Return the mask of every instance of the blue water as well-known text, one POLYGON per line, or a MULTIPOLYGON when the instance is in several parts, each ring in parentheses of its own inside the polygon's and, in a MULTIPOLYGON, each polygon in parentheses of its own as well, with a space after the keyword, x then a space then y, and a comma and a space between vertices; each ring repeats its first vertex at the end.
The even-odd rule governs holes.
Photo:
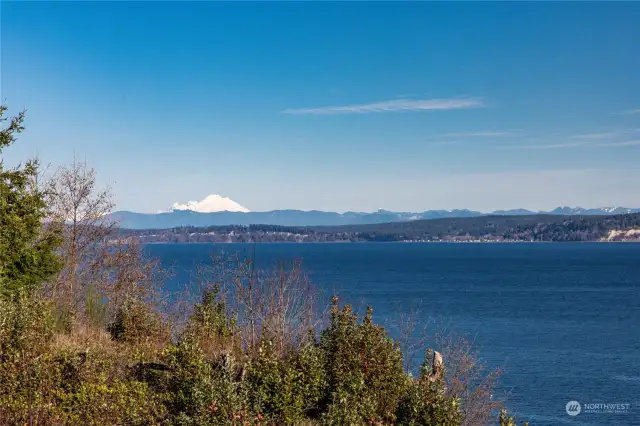
MULTIPOLYGON (((337 291, 344 300, 360 305, 367 303, 374 307, 374 316, 380 324, 400 311, 419 307, 423 320, 434 319, 473 339, 474 345, 488 365, 503 369, 498 396, 507 394, 507 406, 521 419, 530 421, 532 425, 640 425, 640 244, 625 243, 617 244, 366 244, 262 244, 256 246, 256 259, 261 266, 268 267, 281 260, 301 259, 312 280, 328 294, 337 291), (565 403, 572 400, 587 403, 631 403, 628 413, 583 413, 571 418, 565 411, 565 403)), ((188 280, 198 264, 206 263, 213 251, 250 253, 251 247, 244 245, 149 245, 149 252, 174 268, 175 276, 169 286, 188 280)))

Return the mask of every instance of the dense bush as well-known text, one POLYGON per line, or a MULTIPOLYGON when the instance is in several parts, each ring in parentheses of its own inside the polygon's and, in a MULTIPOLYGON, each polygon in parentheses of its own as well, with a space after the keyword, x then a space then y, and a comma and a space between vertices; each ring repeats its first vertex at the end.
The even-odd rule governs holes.
POLYGON ((114 321, 107 325, 107 330, 115 340, 129 343, 138 344, 161 340, 169 334, 159 314, 155 312, 147 305, 138 301, 131 301, 124 304, 116 310, 114 321))
POLYGON ((443 380, 432 380, 433 374, 432 368, 429 363, 430 351, 427 351, 427 355, 421 369, 420 375, 417 380, 412 381, 408 389, 403 395, 398 408, 398 423, 406 426, 427 425, 458 425, 462 423, 463 419, 462 414, 459 409, 459 400, 455 397, 447 396, 445 390, 443 380))
POLYGON ((387 337, 385 329, 374 324, 372 320, 372 311, 369 307, 361 324, 349 305, 340 310, 337 304, 337 298, 333 298, 331 324, 322 334, 320 346, 325 353, 325 369, 328 381, 331 401, 325 419, 328 424, 360 424, 365 422, 380 423, 394 422, 399 399, 405 392, 410 382, 404 370, 402 356, 397 344, 387 337))
MULTIPOLYGON (((243 344, 235 315, 222 300, 219 289, 215 287, 202 293, 201 303, 196 304, 184 326, 170 335, 160 313, 139 300, 121 304, 112 321, 99 328, 92 319, 85 324, 75 322, 70 329, 56 329, 54 318, 55 303, 22 292, 0 302, 0 424, 68 424, 197 425, 459 425, 465 424, 461 399, 447 390, 445 376, 436 374, 431 365, 432 353, 428 353, 419 376, 415 379, 403 368, 403 354, 384 328, 374 323, 371 308, 360 319, 349 305, 340 308, 336 297, 332 302, 328 325, 322 330, 308 330, 306 339, 282 352, 275 330, 261 329, 258 349, 243 344)), ((514 421, 503 413, 501 425, 513 425, 514 421)))
POLYGON ((51 379, 47 361, 50 356, 47 352, 47 348, 53 336, 53 319, 50 304, 32 297, 20 290, 10 298, 4 300, 0 299, 0 424, 24 424, 29 418, 43 413, 42 405, 47 402, 47 387, 55 387, 55 382, 51 379))
MULTIPOLYGON (((33 295, 24 294, 0 302, 0 355, 3 361, 0 367, 0 424, 62 424, 275 425, 311 424, 338 425, 464 425, 461 400, 447 392, 444 378, 435 374, 430 365, 431 355, 427 356, 420 375, 415 379, 403 369, 403 353, 382 327, 374 323, 371 309, 360 319, 349 305, 340 307, 334 297, 329 323, 324 330, 310 330, 306 339, 282 352, 270 337, 275 330, 262 330, 258 351, 243 346, 234 315, 219 298, 218 290, 205 291, 182 330, 175 330, 171 339, 159 313, 141 302, 122 305, 111 322, 101 329, 92 324, 74 324, 70 330, 56 330, 51 303, 33 295)), ((503 414, 502 425, 512 425, 514 421, 503 414)))

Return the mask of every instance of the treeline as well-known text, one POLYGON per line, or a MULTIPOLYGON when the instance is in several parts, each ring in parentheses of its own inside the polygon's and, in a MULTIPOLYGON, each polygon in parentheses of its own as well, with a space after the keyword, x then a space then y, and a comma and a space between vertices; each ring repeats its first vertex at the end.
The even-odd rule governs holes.
POLYGON ((212 243, 235 242, 243 243, 266 242, 382 242, 405 241, 561 241, 598 241, 607 237, 610 231, 617 230, 640 229, 640 213, 609 216, 569 216, 547 215, 511 216, 487 216, 467 218, 454 218, 436 219, 380 224, 325 227, 289 227, 268 225, 196 227, 183 227, 166 230, 119 230, 122 237, 135 237, 146 243, 212 243))
MULTIPOLYGON (((515 425, 494 395, 497 373, 487 370, 464 340, 437 340, 439 353, 427 349, 422 367, 410 375, 416 324, 410 319, 400 324, 398 339, 393 341, 384 327, 375 324, 370 307, 361 317, 350 305, 341 306, 335 296, 326 307, 298 263, 282 265, 269 272, 256 270, 251 259, 215 258, 200 272, 198 281, 168 299, 162 288, 167 273, 156 260, 145 257, 137 240, 129 235, 124 242, 115 224, 103 219, 112 206, 110 190, 97 188, 94 171, 81 161, 57 170, 51 179, 42 180, 35 160, 9 170, 0 161, 0 425, 190 425, 194 426, 241 425, 481 425, 495 423, 505 426, 515 425)), ((0 152, 12 144, 23 129, 24 114, 19 114, 0 130, 0 152)), ((0 106, 0 123, 5 123, 6 108, 0 106)), ((427 341, 419 341, 420 351, 427 347, 427 341)))
POLYGON ((587 241, 598 241, 607 237, 612 230, 619 230, 640 229, 640 213, 610 216, 575 216, 561 222, 543 223, 539 223, 535 225, 521 226, 508 230, 503 234, 505 238, 512 238, 518 240, 547 241, 568 241, 572 242, 587 241))
POLYGON ((388 238, 396 241, 403 240, 439 240, 458 239, 462 240, 470 238, 489 240, 540 241, 597 241, 607 236, 610 230, 622 230, 640 227, 640 213, 610 216, 571 216, 541 215, 519 216, 491 216, 471 218, 447 219, 437 219, 421 221, 335 228, 325 231, 337 231, 351 233, 366 240, 378 238, 388 238))
POLYGON ((120 229, 118 236, 125 239, 133 237, 143 243, 224 243, 228 242, 241 243, 297 242, 341 242, 358 241, 357 236, 346 232, 326 232, 310 228, 303 228, 273 225, 252 225, 248 226, 226 226, 196 227, 180 227, 171 229, 149 230, 136 230, 120 229))

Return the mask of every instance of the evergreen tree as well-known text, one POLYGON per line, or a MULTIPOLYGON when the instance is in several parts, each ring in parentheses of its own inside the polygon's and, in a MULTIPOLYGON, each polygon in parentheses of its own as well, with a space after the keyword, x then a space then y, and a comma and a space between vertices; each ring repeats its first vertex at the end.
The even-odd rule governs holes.
MULTIPOLYGON (((59 270, 60 263, 55 251, 60 240, 59 233, 51 229, 47 232, 43 232, 43 222, 46 217, 47 209, 43 192, 37 186, 38 160, 29 160, 24 165, 13 168, 5 168, 4 161, 0 155, 0 297, 8 297, 24 290, 30 291, 38 287, 41 283, 59 270)), ((0 106, 0 154, 16 140, 16 135, 24 130, 24 111, 11 118, 5 117, 7 106, 0 106)))

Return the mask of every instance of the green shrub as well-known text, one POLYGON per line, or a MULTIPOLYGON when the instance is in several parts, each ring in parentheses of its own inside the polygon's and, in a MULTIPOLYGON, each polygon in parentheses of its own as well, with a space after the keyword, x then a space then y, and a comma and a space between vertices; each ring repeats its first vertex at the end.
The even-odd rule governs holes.
POLYGON ((300 374, 300 380, 296 383, 298 391, 302 396, 304 403, 304 410, 308 417, 314 418, 318 416, 325 400, 328 390, 328 383, 326 371, 326 354, 314 340, 310 338, 307 343, 301 346, 299 350, 290 354, 288 360, 300 374))
POLYGON ((28 356, 45 350, 53 335, 54 321, 52 313, 51 304, 41 299, 31 296, 24 291, 14 294, 10 299, 0 299, 0 356, 4 361, 11 357, 17 357, 28 356))
POLYGON ((189 339, 185 339, 176 346, 168 348, 165 352, 164 358, 170 371, 167 377, 167 403, 172 414, 171 423, 178 425, 217 425, 230 424, 236 416, 247 411, 248 404, 247 391, 242 382, 238 380, 238 367, 230 355, 223 356, 216 362, 207 359, 196 341, 189 339))
POLYGON ((158 313, 152 310, 149 305, 139 301, 134 300, 124 304, 116 311, 114 320, 108 325, 107 330, 115 340, 132 344, 139 344, 148 343, 158 339, 162 340, 167 338, 169 334, 158 313))
POLYGON ((50 416, 52 397, 48 389, 53 389, 58 381, 55 372, 51 369, 48 360, 48 353, 38 358, 34 357, 15 358, 0 363, 0 424, 7 425, 25 425, 31 419, 33 424, 38 424, 38 422, 33 423, 33 419, 46 419, 50 416))
POLYGON ((106 303, 104 303, 102 295, 97 291, 95 285, 90 285, 87 287, 85 300, 84 313, 85 317, 90 326, 104 327, 108 312, 106 303))
POLYGON ((329 424, 359 424, 363 422, 380 422, 389 423, 395 420, 397 406, 409 383, 403 367, 402 355, 396 343, 388 337, 384 328, 372 323, 372 309, 368 308, 362 323, 358 322, 356 316, 349 305, 340 310, 334 297, 331 316, 331 323, 321 336, 321 347, 325 353, 326 371, 328 382, 328 390, 327 401, 330 405, 325 421, 329 424))
POLYGON ((431 353, 427 350, 427 355, 421 369, 420 377, 412 382, 398 407, 397 424, 405 426, 432 425, 435 426, 453 426, 462 424, 462 415, 459 409, 459 401, 454 397, 446 396, 443 379, 431 380, 431 368, 429 362, 431 353))
POLYGON ((267 420, 282 424, 296 424, 301 422, 317 408, 326 391, 326 383, 322 351, 311 342, 301 347, 299 351, 292 351, 283 358, 277 356, 271 341, 263 341, 257 359, 249 364, 246 380, 250 390, 251 405, 255 411, 263 414, 267 420))
POLYGON ((51 357, 48 352, 53 334, 54 321, 50 304, 40 299, 29 295, 24 291, 19 291, 9 299, 0 300, 0 424, 23 424, 30 419, 46 417, 50 396, 48 391, 58 380, 49 363, 51 357))
POLYGON ((159 397, 153 394, 145 383, 117 379, 110 382, 93 383, 89 382, 82 383, 72 392, 58 391, 57 396, 57 405, 52 420, 61 424, 76 425, 157 425, 164 424, 165 410, 159 397))
POLYGON ((196 341, 206 356, 212 357, 229 352, 236 354, 241 353, 240 340, 240 336, 238 332, 235 318, 228 316, 225 303, 218 300, 219 288, 215 287, 211 289, 204 290, 201 303, 194 306, 194 310, 186 326, 182 337, 196 341))

